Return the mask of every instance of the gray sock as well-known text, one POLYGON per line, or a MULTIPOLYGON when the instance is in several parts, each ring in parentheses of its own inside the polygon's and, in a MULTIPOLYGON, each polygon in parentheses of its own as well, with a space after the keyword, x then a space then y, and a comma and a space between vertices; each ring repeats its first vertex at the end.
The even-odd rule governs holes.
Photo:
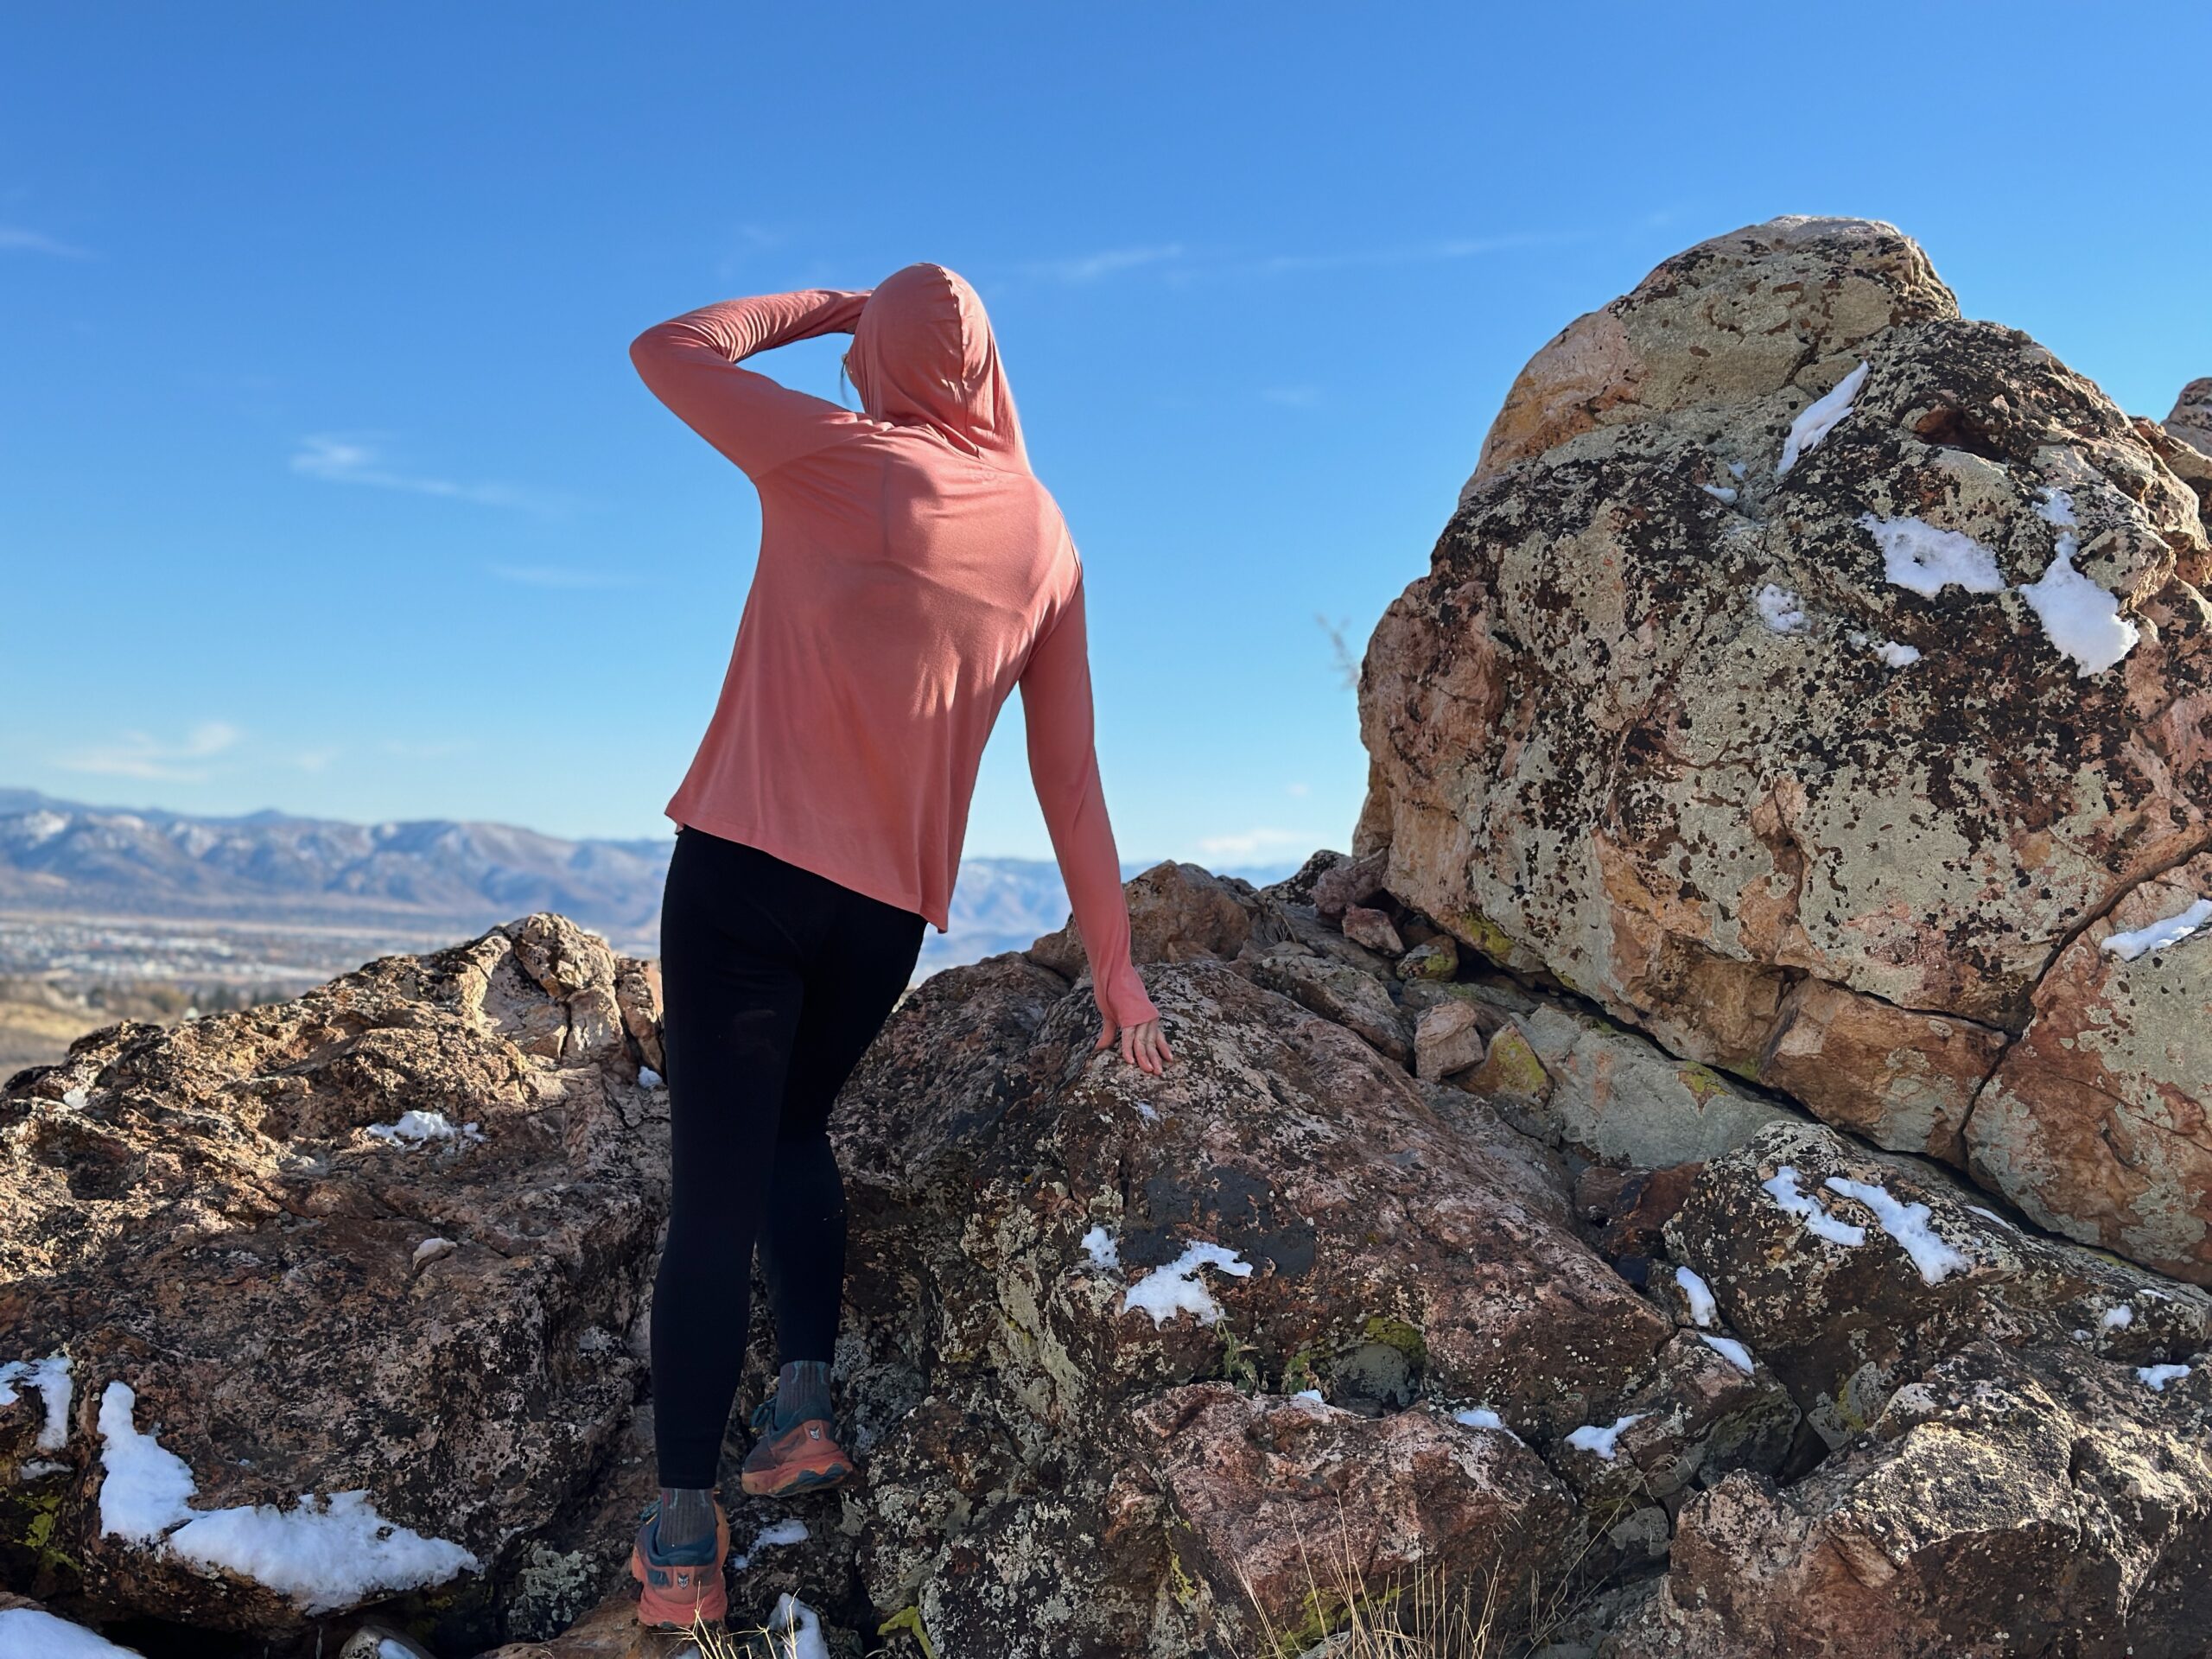
POLYGON ((781 1365, 774 1400, 773 1429, 780 1433, 804 1421, 831 1418, 830 1363, 827 1361, 798 1361, 781 1365))
POLYGON ((684 1553, 699 1554, 702 1561, 710 1558, 716 1536, 716 1524, 710 1489, 660 1489, 654 1540, 657 1550, 664 1554, 684 1553))

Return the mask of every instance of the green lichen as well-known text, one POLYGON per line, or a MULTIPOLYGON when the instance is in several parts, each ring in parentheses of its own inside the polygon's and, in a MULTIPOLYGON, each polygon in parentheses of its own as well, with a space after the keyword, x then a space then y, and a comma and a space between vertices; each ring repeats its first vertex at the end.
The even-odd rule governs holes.
POLYGON ((1491 1040, 1486 1058, 1473 1077, 1479 1091, 1506 1093, 1533 1099, 1542 1098, 1551 1082, 1540 1057, 1517 1028, 1510 1025, 1500 1030, 1491 1040))
POLYGON ((1684 1062, 1678 1066, 1678 1076, 1700 1109, 1713 1097, 1729 1093, 1724 1079, 1710 1067, 1697 1062, 1684 1062))
POLYGON ((1461 912, 1452 931, 1484 956, 1503 968, 1509 964, 1515 949, 1514 942, 1494 923, 1472 909, 1461 912))
POLYGON ((1171 1532, 1169 1540, 1168 1558, 1171 1592, 1177 1604, 1186 1611, 1196 1611, 1203 1600, 1198 1586, 1184 1567, 1171 1532))
POLYGON ((1405 1358, 1409 1372, 1419 1372, 1425 1365, 1427 1350, 1424 1338, 1419 1328, 1403 1320, 1385 1315, 1375 1315, 1367 1319, 1363 1326, 1363 1337, 1366 1341, 1389 1346, 1397 1351, 1405 1358))
POLYGON ((1319 1380, 1310 1351, 1302 1350, 1292 1357, 1284 1368, 1280 1391, 1286 1394, 1294 1394, 1319 1388, 1319 1380))
POLYGON ((49 1492, 18 1492, 14 1498, 18 1508, 29 1513, 17 1535, 24 1547, 44 1566, 63 1569, 80 1576, 83 1569, 76 1560, 52 1542, 64 1493, 60 1488, 49 1492))
POLYGON ((1378 1593, 1347 1596, 1339 1592, 1310 1588, 1300 1605, 1300 1618, 1296 1624, 1275 1636, 1274 1659, 1294 1659, 1351 1624, 1355 1611, 1369 1621, 1399 1599, 1402 1591, 1395 1586, 1378 1593))
POLYGON ((902 1633, 911 1635, 921 1649, 925 1659, 937 1659, 935 1649, 927 1633, 918 1605, 911 1605, 880 1623, 877 1633, 880 1637, 902 1633))

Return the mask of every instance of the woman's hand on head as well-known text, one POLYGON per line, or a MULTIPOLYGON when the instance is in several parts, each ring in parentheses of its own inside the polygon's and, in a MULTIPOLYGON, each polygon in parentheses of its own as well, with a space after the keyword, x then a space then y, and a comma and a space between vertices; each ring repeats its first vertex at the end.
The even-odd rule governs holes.
MULTIPOLYGON (((1121 1026, 1117 1035, 1122 1060, 1152 1075, 1160 1075, 1174 1058, 1157 1017, 1139 1024, 1121 1026)), ((1117 1033, 1113 1021, 1103 1020, 1101 1035, 1093 1051, 1103 1050, 1115 1042, 1117 1033)))

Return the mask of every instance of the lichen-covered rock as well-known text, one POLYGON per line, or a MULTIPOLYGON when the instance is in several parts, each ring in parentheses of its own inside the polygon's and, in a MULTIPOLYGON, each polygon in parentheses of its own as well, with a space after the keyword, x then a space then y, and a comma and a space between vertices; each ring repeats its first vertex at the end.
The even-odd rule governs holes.
POLYGON ((1379 1052, 1404 1066, 1414 1063, 1413 1019, 1395 995, 1387 976, 1293 944, 1245 955, 1242 964, 1256 983, 1290 998, 1358 1035, 1379 1052))
POLYGON ((2185 1362, 2212 1343, 2212 1297, 2108 1255, 2030 1233, 1974 1202, 1974 1195, 1931 1165, 1869 1152, 1819 1124, 1777 1124, 1712 1164, 1664 1230, 1675 1256, 1702 1276, 1728 1325, 1777 1374, 1828 1445, 1840 1446, 1878 1417, 1890 1396, 1971 1342, 1986 1338, 2018 1347, 2090 1354, 2117 1368, 2185 1362))
MULTIPOLYGON (((1125 885, 1130 919, 1132 959, 1140 963, 1180 962, 1207 956, 1228 960, 1236 956, 1258 924, 1263 940, 1285 937, 1274 918, 1274 903, 1241 878, 1217 875, 1195 864, 1169 861, 1152 867, 1125 885)), ((1071 916, 1062 930, 1035 940, 1027 952, 1031 958, 1070 979, 1087 981, 1088 967, 1079 928, 1071 916)))
POLYGON ((1971 1167, 1978 1180, 2008 1197, 2038 1224, 2197 1283, 2212 1282, 2212 854, 2139 885, 2070 942, 2036 988, 2033 1020, 2005 1055, 1965 1127, 1971 1167), (2154 942, 2193 925, 2198 930, 2164 947, 2154 942))
MULTIPOLYGON (((1632 295, 1568 329, 1524 373, 1425 575, 1389 607, 1368 646, 1359 704, 1378 791, 1362 819, 1388 818, 1386 889, 1508 969, 1554 976, 1681 1057, 1774 1085, 1890 1147, 1957 1159, 1973 1096, 2005 1038, 2026 1025, 2041 976, 2083 924, 2212 836, 2212 613, 2195 585, 2212 566, 2196 498, 2101 391, 2016 330, 1962 320, 1916 246, 1889 226, 1787 219, 1715 239, 1662 264, 1632 295)), ((2145 1201, 2180 1211, 2202 1198, 2168 1185, 2145 1201)))
POLYGON ((29 1529, 0 1540, 6 1575, 62 1608, 269 1634, 299 1629, 310 1615, 401 1595, 411 1618, 454 1643, 498 1635, 516 1573, 585 1491, 627 1421, 644 1378, 632 1346, 664 1200, 665 1098, 638 1084, 641 1050, 618 985, 635 969, 564 920, 541 915, 433 956, 385 958, 294 1001, 158 1028, 121 1026, 85 1038, 60 1065, 19 1075, 0 1100, 0 1363, 67 1357, 67 1389, 0 1389, 0 1452, 27 1481, 29 1529), (107 1483, 131 1459, 162 1478, 127 1503, 107 1483))
MULTIPOLYGON (((1670 1165, 1710 1158, 1738 1145, 1769 1123, 1791 1119, 1788 1111, 1749 1093, 1703 1064, 1674 1058, 1643 1038, 1599 1018, 1545 1001, 1512 1019, 1512 1027, 1542 1066, 1548 1084, 1538 1092, 1542 1109, 1516 1124, 1538 1129, 1602 1161, 1646 1166, 1670 1165)), ((1494 1081, 1484 1077, 1473 1084, 1479 1089, 1494 1081)))
POLYGON ((2196 378, 2184 386, 2164 423, 2166 433, 2204 454, 2212 457, 2212 377, 2196 378))
MULTIPOLYGON (((1197 959, 1147 974, 1179 1063, 1155 1078, 1091 1052, 1081 1001, 1064 979, 1021 957, 999 957, 931 977, 895 1014, 842 1099, 835 1123, 853 1217, 847 1338, 838 1370, 869 1478, 847 1501, 864 1593, 878 1621, 909 1613, 939 1652, 1135 1654, 1201 1647, 1218 1609, 1184 1527, 1236 1528, 1199 1461, 1230 1450, 1145 1430, 1194 1383, 1227 1384, 1215 1405, 1239 1425, 1278 1421, 1265 1397, 1319 1389, 1338 1410, 1313 1466, 1352 1473, 1428 1446, 1458 1468, 1460 1425, 1394 1425, 1410 1406, 1490 1406, 1537 1452, 1651 1384, 1675 1328, 1576 1237, 1563 1171, 1463 1090, 1421 1083, 1348 1030, 1246 977, 1236 967, 1197 959)), ((1455 1565, 1498 1561, 1503 1534, 1438 1543, 1455 1565)), ((1527 1508, 1541 1465, 1533 1456, 1512 1503, 1527 1508)), ((1452 1514, 1462 1500, 1441 1490, 1419 1499, 1452 1514)), ((1295 1496, 1252 1491, 1273 1512, 1295 1496)))
POLYGON ((1352 1599, 1385 1604, 1421 1571, 1455 1584, 1493 1584, 1499 1604, 1516 1607, 1564 1578, 1581 1549, 1574 1504, 1569 1491, 1537 1456, 1510 1433, 1470 1427, 1424 1408, 1370 1419, 1304 1399, 1246 1395, 1216 1382, 1166 1390, 1132 1411, 1134 1430, 1160 1498, 1173 1584, 1228 1638, 1242 1634, 1249 1650, 1296 1654, 1334 1629, 1352 1599))
POLYGON ((1867 1432, 1807 1478, 1784 1489, 1751 1474, 1733 1474, 1683 1509, 1666 1580, 1605 1649, 1607 1659, 1727 1659, 1821 1654, 1863 1659, 2021 1659, 2032 1655, 2097 1659, 2199 1654, 2212 1608, 2212 1462, 2204 1427, 2212 1388, 2183 1383, 2154 1393, 2125 1370, 2080 1352, 2024 1356, 1997 1340, 1976 1340, 1892 1396, 1867 1432))

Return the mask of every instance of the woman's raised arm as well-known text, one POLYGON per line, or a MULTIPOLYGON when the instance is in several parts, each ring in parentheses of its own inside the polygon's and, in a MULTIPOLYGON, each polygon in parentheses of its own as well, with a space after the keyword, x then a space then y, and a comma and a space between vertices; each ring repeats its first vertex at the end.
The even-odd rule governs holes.
POLYGON ((704 307, 647 329, 631 343, 631 359, 643 380, 660 400, 728 458, 754 478, 823 444, 857 417, 834 403, 791 390, 766 376, 738 366, 742 359, 786 343, 828 334, 853 332, 869 294, 868 290, 808 289, 731 300, 704 307))

